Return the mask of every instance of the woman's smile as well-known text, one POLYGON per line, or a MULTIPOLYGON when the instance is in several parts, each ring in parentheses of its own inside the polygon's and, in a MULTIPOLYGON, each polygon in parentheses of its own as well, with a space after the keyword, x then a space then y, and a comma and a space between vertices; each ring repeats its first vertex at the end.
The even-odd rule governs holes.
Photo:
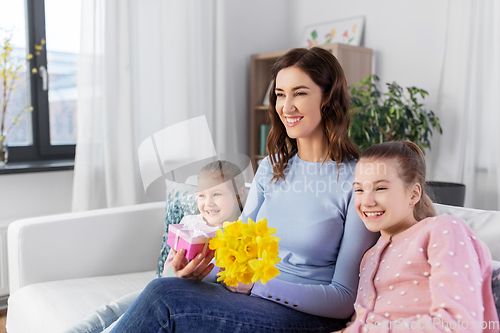
POLYGON ((285 122, 286 126, 291 127, 298 125, 298 124, 303 118, 302 116, 292 117, 286 117, 285 115, 285 122))

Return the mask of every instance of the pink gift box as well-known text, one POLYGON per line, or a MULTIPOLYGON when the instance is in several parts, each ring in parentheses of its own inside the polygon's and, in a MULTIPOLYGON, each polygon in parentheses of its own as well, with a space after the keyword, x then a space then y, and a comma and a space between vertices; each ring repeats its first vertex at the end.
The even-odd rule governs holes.
POLYGON ((188 259, 193 259, 197 254, 202 253, 205 255, 209 249, 209 240, 215 237, 216 231, 220 228, 207 226, 204 221, 200 220, 200 222, 196 222, 192 221, 188 224, 173 224, 169 225, 168 232, 167 245, 177 251, 184 248, 186 251, 185 257, 188 259))

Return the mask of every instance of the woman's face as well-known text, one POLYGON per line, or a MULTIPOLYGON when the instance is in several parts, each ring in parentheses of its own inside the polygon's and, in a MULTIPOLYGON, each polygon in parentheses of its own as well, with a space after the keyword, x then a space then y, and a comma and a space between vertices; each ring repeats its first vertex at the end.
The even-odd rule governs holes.
POLYGON ((417 222, 414 217, 413 212, 413 207, 418 201, 420 197, 418 190, 420 185, 416 184, 412 188, 408 188, 399 176, 397 172, 397 165, 395 161, 384 159, 361 159, 356 166, 354 181, 355 205, 358 215, 360 216, 368 230, 375 232, 380 231, 382 236, 394 235, 403 231, 410 227, 417 222), (416 193, 414 187, 417 186, 416 193))
POLYGON ((287 131, 287 135, 291 138, 298 139, 323 139, 323 131, 321 123, 322 119, 321 114, 322 99, 323 95, 321 88, 311 79, 309 75, 298 67, 292 66, 283 69, 279 71, 276 77, 276 86, 275 91, 277 99, 275 107, 278 114, 287 131))

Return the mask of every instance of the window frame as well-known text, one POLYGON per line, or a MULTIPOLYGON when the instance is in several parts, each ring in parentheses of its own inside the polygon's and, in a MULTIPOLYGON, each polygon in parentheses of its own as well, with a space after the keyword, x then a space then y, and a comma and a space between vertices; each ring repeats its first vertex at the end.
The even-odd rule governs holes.
MULTIPOLYGON (((39 75, 32 75, 29 81, 29 99, 30 103, 33 107, 33 112, 31 112, 31 126, 33 142, 28 146, 13 146, 9 147, 9 162, 45 161, 48 160, 74 160, 75 156, 76 145, 50 145, 50 126, 48 93, 50 86, 48 90, 44 91, 42 85, 42 80, 39 75)), ((45 0, 25 0, 27 41, 30 55, 35 52, 34 45, 39 44, 42 39, 46 39, 45 34, 45 0)), ((47 61, 47 52, 45 47, 40 54, 34 58, 34 65, 37 69, 44 65, 48 70, 47 61)))

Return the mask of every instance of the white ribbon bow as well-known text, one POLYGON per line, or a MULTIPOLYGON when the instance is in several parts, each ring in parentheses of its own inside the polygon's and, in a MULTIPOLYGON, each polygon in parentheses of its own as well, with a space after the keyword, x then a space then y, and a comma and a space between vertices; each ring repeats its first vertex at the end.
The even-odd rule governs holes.
POLYGON ((208 238, 209 237, 205 231, 211 231, 212 227, 207 226, 204 222, 195 220, 189 220, 184 223, 183 224, 184 229, 187 230, 192 231, 192 233, 190 233, 192 237, 197 237, 202 235, 208 238))

